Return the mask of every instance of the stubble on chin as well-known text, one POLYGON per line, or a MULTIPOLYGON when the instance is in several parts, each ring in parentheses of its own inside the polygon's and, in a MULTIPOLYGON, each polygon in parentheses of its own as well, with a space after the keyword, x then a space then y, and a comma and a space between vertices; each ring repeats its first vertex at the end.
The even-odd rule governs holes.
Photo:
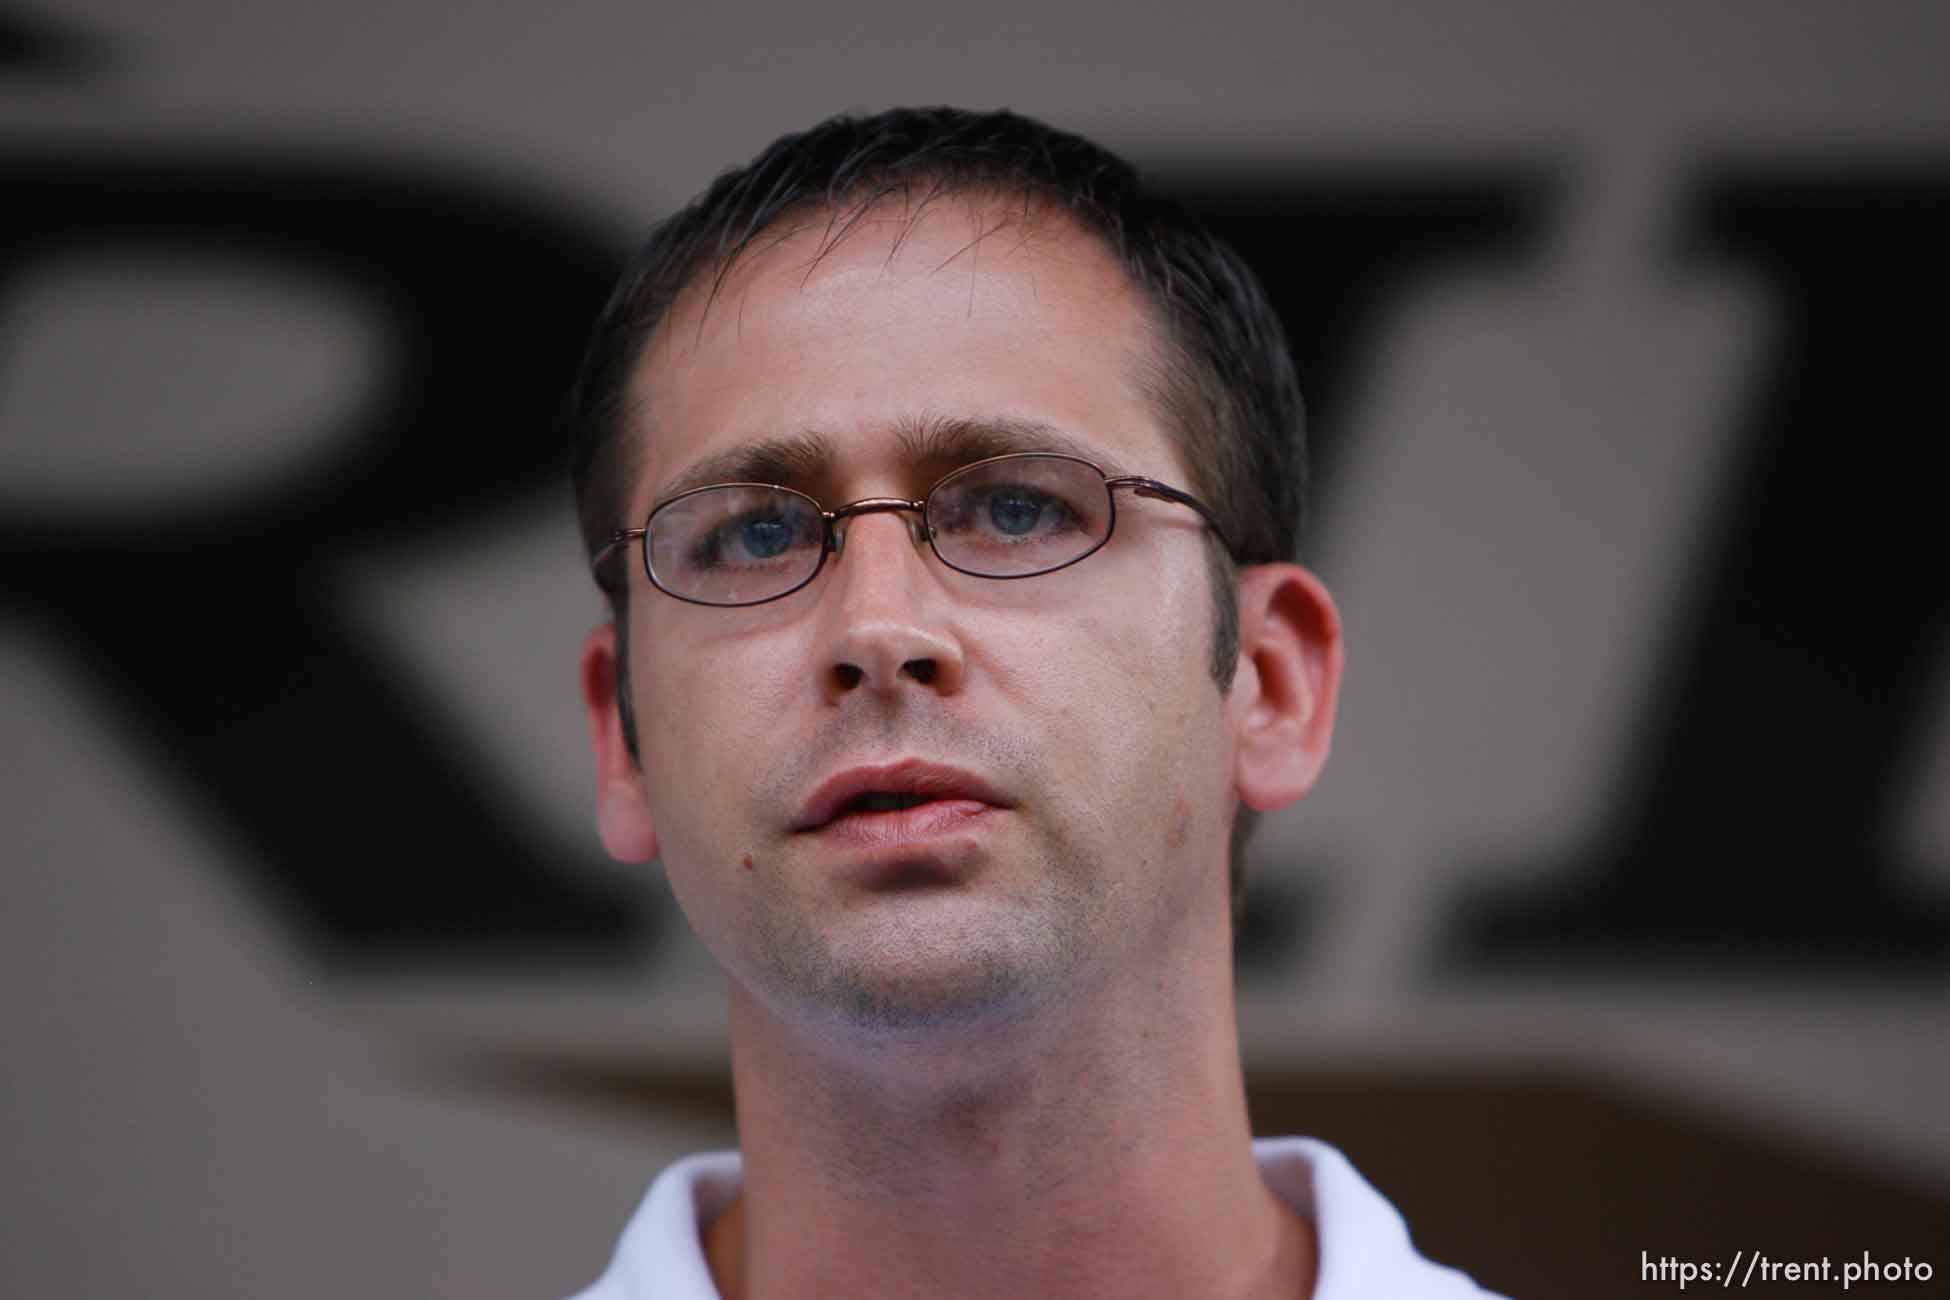
POLYGON ((765 989, 755 990, 776 1012, 871 1038, 901 1036, 1008 1023, 1031 1015, 1073 983, 1094 945, 1091 935, 1101 929, 1103 907, 1073 862, 1039 862, 1005 864, 966 884, 928 885, 850 901, 833 912, 810 911, 774 894, 758 923, 756 952, 765 989), (993 877, 1026 875, 1024 883, 1005 889, 993 877))

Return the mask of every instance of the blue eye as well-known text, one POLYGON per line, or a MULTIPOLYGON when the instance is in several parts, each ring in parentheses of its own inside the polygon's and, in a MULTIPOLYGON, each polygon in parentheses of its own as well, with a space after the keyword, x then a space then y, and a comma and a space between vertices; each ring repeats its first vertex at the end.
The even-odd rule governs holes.
POLYGON ((777 507, 769 505, 716 522, 675 519, 671 523, 672 532, 687 522, 697 530, 683 547, 687 565, 694 570, 751 568, 795 554, 802 555, 818 550, 820 534, 817 516, 795 506, 777 507))
POLYGON ((1014 536, 1025 535, 1035 528, 1044 511, 1047 497, 1020 489, 997 490, 988 499, 988 513, 990 521, 999 532, 1014 536))
POLYGON ((753 517, 743 522, 740 531, 741 540, 747 553, 754 558, 769 559, 782 554, 793 541, 795 530, 789 522, 775 516, 771 517, 753 517))

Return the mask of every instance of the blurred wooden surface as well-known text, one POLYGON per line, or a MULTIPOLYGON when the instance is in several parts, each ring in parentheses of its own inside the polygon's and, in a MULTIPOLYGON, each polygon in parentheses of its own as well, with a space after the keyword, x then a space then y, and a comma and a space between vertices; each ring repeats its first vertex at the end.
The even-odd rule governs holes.
MULTIPOLYGON (((1402 1211, 1422 1252, 1517 1300, 1610 1300, 1680 1293, 1676 1283, 1641 1280, 1642 1253, 1726 1264, 1738 1250, 1778 1260, 1831 1259, 1836 1281, 1749 1287, 1748 1294, 1839 1294, 1841 1264, 1862 1258, 1928 1260, 1936 1270, 1934 1282, 1900 1286, 1904 1297, 1950 1295, 1950 1193, 1887 1176, 1867 1162, 1773 1130, 1763 1115, 1728 1120, 1676 1103, 1631 1096, 1588 1079, 1543 1073, 1490 1078, 1377 1069, 1255 1074, 1248 1087, 1255 1131, 1264 1135, 1305 1133, 1334 1143, 1402 1211)), ((465 1084, 525 1094, 531 1103, 638 1112, 722 1124, 727 1142, 734 1136, 729 1075, 503 1062, 455 1063, 465 1084)))

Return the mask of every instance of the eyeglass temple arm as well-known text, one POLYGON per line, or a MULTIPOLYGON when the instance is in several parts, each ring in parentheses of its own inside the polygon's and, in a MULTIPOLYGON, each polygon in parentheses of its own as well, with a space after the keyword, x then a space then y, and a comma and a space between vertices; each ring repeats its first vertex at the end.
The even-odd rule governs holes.
POLYGON ((1189 494, 1157 480, 1139 476, 1124 476, 1106 479, 1107 485, 1112 488, 1130 488, 1139 496, 1169 501, 1189 507, 1202 517, 1229 554, 1237 561, 1238 554, 1230 539, 1211 510, 1197 499, 1189 494))
POLYGON ((614 531, 605 542, 590 558, 590 568, 599 585, 603 585, 601 572, 603 564, 616 549, 641 538, 648 532, 647 528, 638 528, 614 531))

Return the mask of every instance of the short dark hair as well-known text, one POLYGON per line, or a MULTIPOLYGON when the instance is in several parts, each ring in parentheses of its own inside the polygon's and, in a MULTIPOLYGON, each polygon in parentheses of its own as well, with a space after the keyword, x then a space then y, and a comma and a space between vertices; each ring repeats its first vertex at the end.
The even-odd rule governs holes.
MULTIPOLYGON (((684 289, 709 274, 714 292, 742 253, 781 216, 812 206, 863 208, 893 194, 930 199, 973 193, 1004 194, 1060 212, 1104 241, 1157 314, 1161 343, 1146 385, 1182 451, 1194 493, 1210 505, 1235 551, 1210 545, 1215 610, 1210 670, 1222 694, 1231 689, 1239 638, 1233 566, 1291 559, 1301 527, 1307 484, 1302 398, 1281 324, 1246 262, 1180 205, 1145 189, 1131 164, 1082 138, 1008 111, 978 112, 939 107, 893 110, 866 117, 839 116, 777 140, 746 166, 725 172, 696 200, 659 223, 627 267, 597 320, 569 406, 573 474, 582 538, 592 556, 623 523, 633 457, 625 437, 626 392, 648 342, 684 289)), ((623 733, 634 757, 636 737, 627 684, 627 582, 613 581, 614 557, 600 581, 616 615, 623 733)), ((1231 883, 1235 905, 1242 894, 1244 844, 1257 817, 1243 808, 1231 840, 1231 883)))

